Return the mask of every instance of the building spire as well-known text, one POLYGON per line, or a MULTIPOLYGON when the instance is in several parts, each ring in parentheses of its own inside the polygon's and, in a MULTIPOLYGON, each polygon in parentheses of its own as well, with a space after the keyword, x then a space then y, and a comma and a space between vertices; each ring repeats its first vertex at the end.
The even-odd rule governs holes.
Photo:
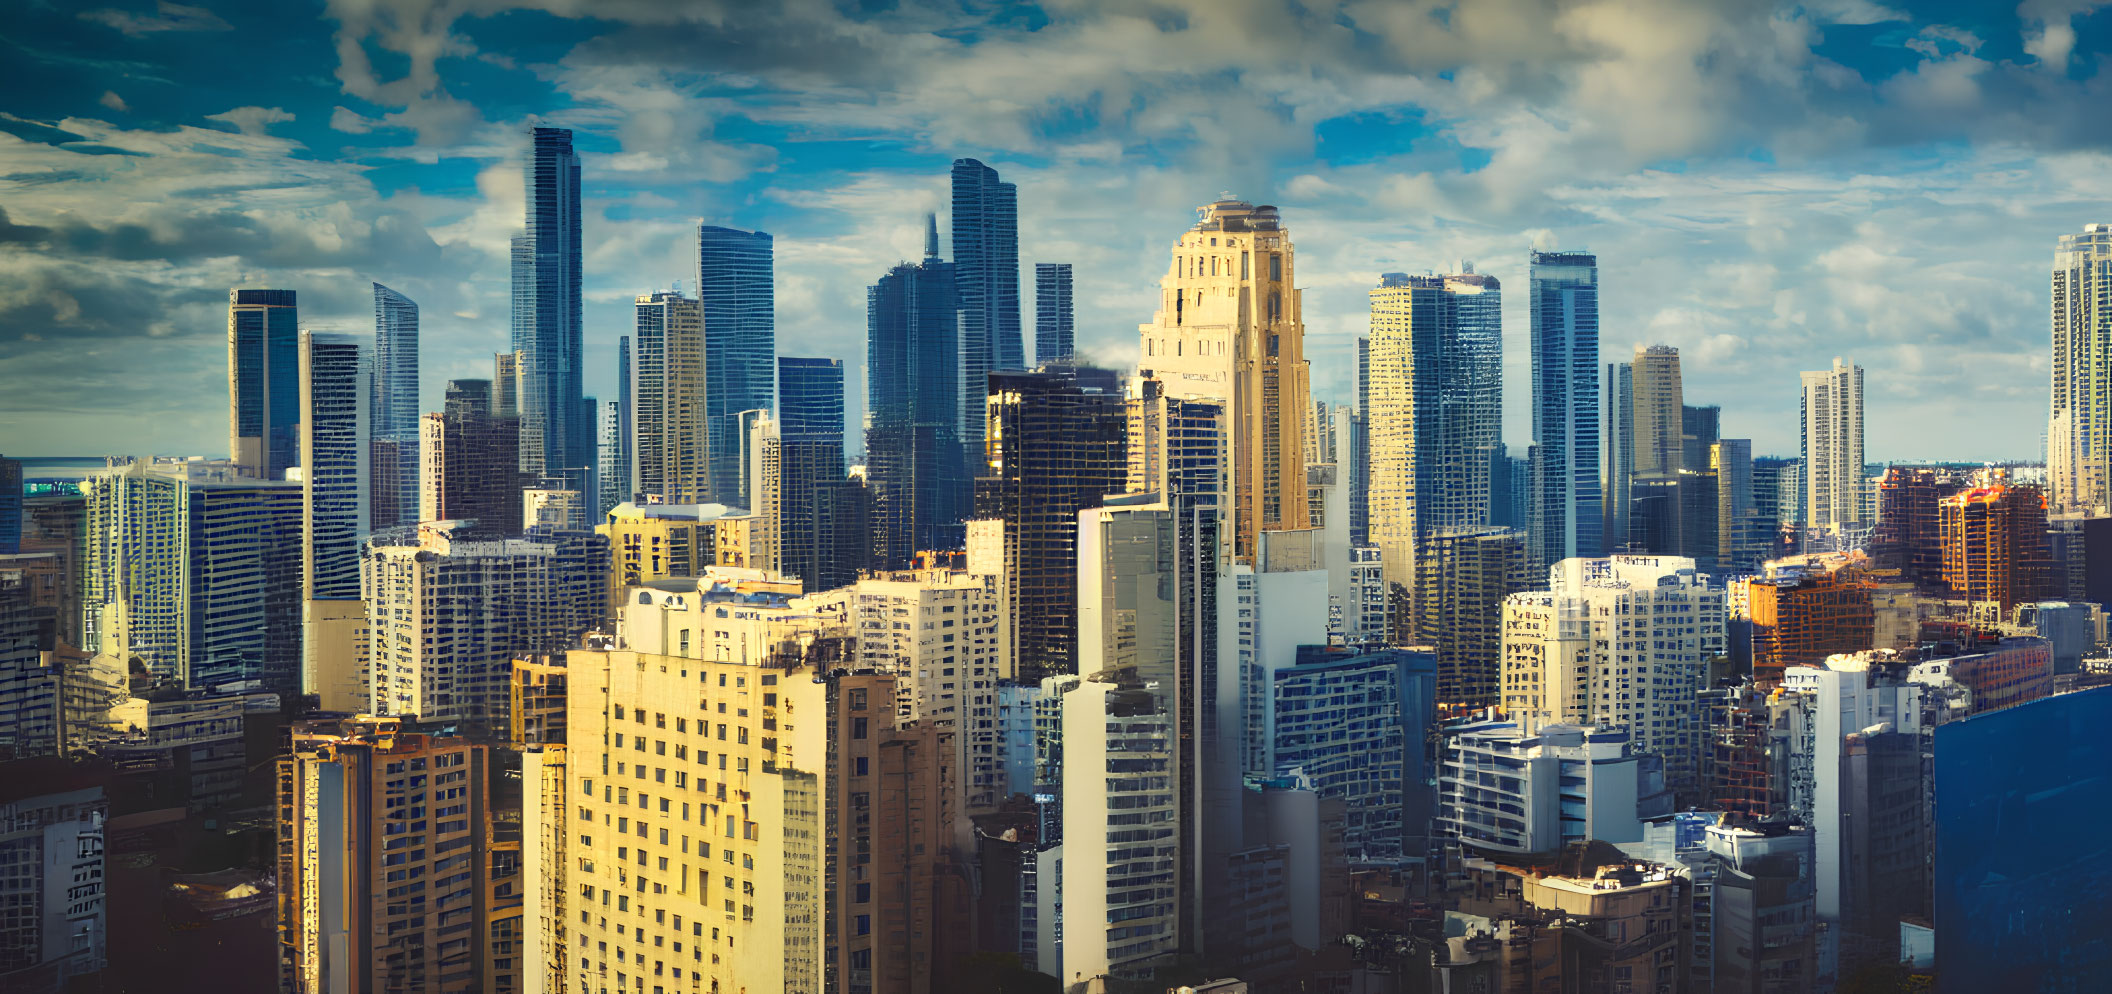
POLYGON ((925 259, 935 259, 939 257, 938 244, 938 236, 935 213, 927 212, 927 228, 925 236, 925 259))

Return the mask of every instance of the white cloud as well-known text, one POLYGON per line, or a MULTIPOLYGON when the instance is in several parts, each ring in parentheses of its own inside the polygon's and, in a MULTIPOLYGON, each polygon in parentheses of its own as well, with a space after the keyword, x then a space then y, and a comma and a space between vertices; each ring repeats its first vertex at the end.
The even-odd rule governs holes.
POLYGON ((129 108, 123 98, 114 92, 106 90, 97 102, 102 106, 120 112, 127 112, 129 108))
POLYGON ((103 24, 133 37, 166 32, 213 32, 233 30, 230 24, 206 8, 179 4, 163 0, 157 0, 156 11, 153 15, 138 14, 112 8, 104 8, 83 12, 78 15, 81 19, 103 24))
POLYGON ((295 121, 295 116, 281 108, 273 107, 243 106, 219 114, 207 115, 205 119, 227 123, 235 126, 242 134, 254 137, 264 135, 268 125, 295 121))

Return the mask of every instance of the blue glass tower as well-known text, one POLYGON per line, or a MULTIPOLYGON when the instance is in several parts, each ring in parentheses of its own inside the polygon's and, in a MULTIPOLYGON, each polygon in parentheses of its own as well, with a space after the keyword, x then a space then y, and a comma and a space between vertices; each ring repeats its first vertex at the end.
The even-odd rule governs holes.
POLYGON ((1603 552, 1603 526, 1600 474, 1599 336, 1596 257, 1583 252, 1531 252, 1529 280, 1533 443, 1530 452, 1530 555, 1538 569, 1567 558, 1600 556, 1603 552))
POLYGON ((936 258, 935 238, 927 237, 927 256, 920 265, 899 264, 868 290, 868 335, 866 440, 867 478, 872 489, 874 549, 881 568, 906 568, 917 550, 957 547, 970 489, 958 429, 960 413, 954 267, 936 258))
POLYGON ((709 499, 733 506, 747 506, 749 499, 742 489, 742 412, 770 409, 773 400, 775 343, 774 320, 773 245, 772 235, 707 225, 698 229, 698 296, 702 303, 709 499))
POLYGON ((1037 363, 1046 363, 1072 357, 1074 353, 1072 282, 1072 266, 1067 263, 1035 263, 1036 300, 1035 352, 1037 363))
POLYGON ((843 364, 839 359, 788 356, 777 359, 779 382, 778 426, 781 437, 833 439, 840 445, 844 439, 845 419, 845 392, 843 364))
POLYGON ((527 356, 518 403, 522 422, 522 467, 525 471, 576 480, 583 492, 591 467, 587 453, 592 447, 593 421, 583 416, 582 364, 580 159, 574 152, 570 130, 538 127, 531 130, 531 146, 525 169, 526 206, 525 233, 513 243, 513 350, 527 356))
POLYGON ((870 530, 857 524, 863 516, 862 489, 846 481, 844 459, 845 426, 843 361, 829 358, 781 357, 778 361, 780 458, 776 508, 780 573, 801 578, 809 591, 833 589, 856 581, 870 554, 870 530))
POLYGON ((419 496, 419 311, 415 301, 388 287, 374 282, 375 332, 369 411, 370 423, 371 527, 378 529, 416 521, 419 496))
POLYGON ((998 173, 976 159, 955 159, 951 175, 952 244, 960 347, 960 437, 971 453, 980 450, 984 429, 984 400, 990 371, 1024 369, 1020 311, 1016 191, 1013 184, 1000 182, 998 173))
POLYGON ((298 464, 299 372, 296 291, 271 289, 232 289, 229 298, 230 459, 248 475, 263 479, 282 479, 286 469, 298 464))

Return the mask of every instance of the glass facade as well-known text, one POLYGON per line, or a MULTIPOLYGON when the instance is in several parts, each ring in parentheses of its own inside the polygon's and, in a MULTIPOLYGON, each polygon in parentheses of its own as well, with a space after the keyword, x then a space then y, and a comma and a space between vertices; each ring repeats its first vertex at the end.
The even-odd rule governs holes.
POLYGON ((369 410, 369 437, 376 443, 370 465, 373 481, 371 527, 379 529, 416 521, 419 490, 419 308, 413 300, 386 286, 374 282, 375 332, 369 410))
POLYGON ((983 401, 988 373, 1025 367, 1021 331, 1016 194, 1015 185, 999 181, 999 173, 975 159, 955 159, 951 175, 953 265, 956 279, 961 379, 959 437, 972 449, 980 445, 984 431, 983 401))
POLYGON ((533 472, 582 478, 590 470, 586 455, 593 442, 591 419, 583 418, 582 357, 580 160, 574 152, 570 130, 538 127, 531 130, 531 145, 525 168, 526 209, 525 234, 513 242, 513 350, 527 355, 519 404, 523 428, 522 469, 533 472))
POLYGON ((1036 298, 1035 352, 1037 364, 1072 357, 1075 351, 1073 328, 1073 287, 1072 266, 1067 263, 1035 263, 1036 298))
POLYGON ((347 334, 307 333, 302 336, 304 426, 301 451, 307 494, 303 507, 305 518, 305 598, 354 600, 359 597, 359 559, 367 485, 363 399, 367 378, 360 340, 347 334))
POLYGON ((1530 521, 1531 555, 1540 569, 1566 558, 1599 556, 1603 550, 1602 492, 1600 482, 1599 339, 1596 256, 1583 253, 1533 251, 1530 256, 1529 285, 1531 364, 1533 378, 1530 521))
POLYGON ((743 412, 770 409, 773 400, 775 345, 772 235, 707 225, 698 229, 698 296, 703 309, 704 409, 708 424, 708 499, 744 508, 750 501, 742 486, 743 412))
POLYGON ((971 484, 959 435, 958 350, 952 265, 929 257, 921 265, 898 265, 868 290, 867 410, 865 428, 867 478, 872 488, 874 547, 878 568, 905 568, 917 550, 959 547, 971 484))
POLYGON ((229 358, 231 414, 231 459, 248 473, 262 479, 281 479, 286 469, 298 464, 299 371, 296 291, 268 289, 236 289, 230 291, 229 358))

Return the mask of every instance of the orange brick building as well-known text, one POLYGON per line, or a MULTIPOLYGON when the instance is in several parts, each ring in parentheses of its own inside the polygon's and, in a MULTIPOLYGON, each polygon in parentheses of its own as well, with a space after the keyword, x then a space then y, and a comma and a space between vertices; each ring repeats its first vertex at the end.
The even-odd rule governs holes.
POLYGON ((1940 503, 1944 581, 1951 591, 1972 601, 1998 601, 2005 615, 2015 603, 2037 600, 2047 591, 2052 566, 2044 497, 2037 487, 1993 484, 1946 497, 1940 503))
POLYGON ((1752 626, 1753 678, 1757 686, 1768 689, 1779 684, 1788 666, 1821 663, 1828 655, 1860 651, 1873 647, 1875 617, 1867 574, 1868 560, 1859 555, 1806 557, 1767 563, 1765 575, 1747 580, 1748 608, 1752 626))

